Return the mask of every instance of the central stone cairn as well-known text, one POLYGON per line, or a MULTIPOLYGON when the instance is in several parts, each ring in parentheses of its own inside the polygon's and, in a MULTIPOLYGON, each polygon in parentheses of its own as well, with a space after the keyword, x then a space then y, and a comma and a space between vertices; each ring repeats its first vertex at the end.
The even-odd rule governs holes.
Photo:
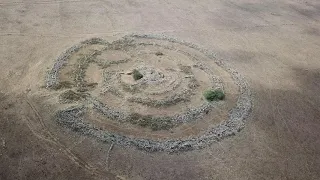
POLYGON ((69 104, 68 108, 56 112, 55 120, 61 125, 88 136, 94 137, 104 142, 114 142, 121 145, 132 145, 147 151, 176 151, 189 150, 201 148, 213 142, 234 134, 243 128, 245 119, 251 107, 250 91, 242 77, 224 64, 213 59, 212 54, 192 44, 161 36, 131 35, 110 43, 98 38, 94 38, 83 42, 69 49, 57 59, 54 66, 47 76, 47 88, 60 92, 59 101, 63 104, 69 104), (214 67, 207 65, 201 57, 205 57, 216 61, 215 66, 222 68, 231 75, 235 83, 239 88, 239 95, 237 103, 234 108, 230 110, 229 119, 208 130, 200 136, 182 139, 157 140, 128 136, 120 133, 108 131, 89 121, 88 112, 96 112, 107 121, 114 121, 125 126, 131 124, 134 128, 138 127, 152 131, 173 131, 177 127, 183 124, 199 121, 216 107, 223 106, 224 101, 209 101, 203 96, 204 92, 213 91, 224 92, 224 83, 214 67))

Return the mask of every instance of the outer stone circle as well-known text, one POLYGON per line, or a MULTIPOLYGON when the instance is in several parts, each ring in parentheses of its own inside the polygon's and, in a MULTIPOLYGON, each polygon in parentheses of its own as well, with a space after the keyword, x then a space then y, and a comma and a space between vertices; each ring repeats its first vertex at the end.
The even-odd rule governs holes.
MULTIPOLYGON (((56 113, 55 119, 60 125, 89 136, 96 138, 101 141, 106 142, 114 142, 120 145, 131 146, 135 146, 140 149, 148 151, 167 151, 172 152, 189 150, 202 148, 214 142, 219 141, 224 138, 237 133, 244 127, 245 121, 250 112, 252 104, 251 99, 251 93, 246 81, 242 76, 222 61, 216 59, 213 53, 197 46, 191 43, 186 42, 160 35, 131 35, 123 37, 126 39, 147 39, 164 40, 169 42, 176 43, 192 48, 202 53, 212 60, 218 65, 230 73, 233 79, 238 86, 240 93, 235 107, 230 111, 228 119, 215 127, 207 130, 207 132, 200 136, 182 140, 176 139, 161 141, 146 139, 133 138, 100 130, 100 129, 85 121, 84 114, 87 108, 86 104, 71 107, 61 110, 56 113)), ((57 59, 52 69, 48 74, 46 81, 47 81, 47 88, 52 88, 58 84, 59 84, 58 74, 60 69, 66 64, 70 55, 86 45, 95 44, 109 44, 100 38, 94 38, 83 42, 70 48, 57 59)), ((89 97, 86 99, 93 104, 94 108, 98 109, 101 113, 112 117, 113 118, 124 119, 129 115, 124 114, 119 111, 108 108, 95 98, 89 97)), ((204 110, 209 107, 209 105, 205 105, 199 109, 204 110)), ((121 43, 115 45, 121 46, 121 43)))

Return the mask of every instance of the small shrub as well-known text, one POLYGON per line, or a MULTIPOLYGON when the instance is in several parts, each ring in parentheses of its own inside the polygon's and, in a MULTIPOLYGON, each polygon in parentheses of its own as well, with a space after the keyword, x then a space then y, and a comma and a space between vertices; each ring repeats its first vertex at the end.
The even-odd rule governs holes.
POLYGON ((142 78, 143 78, 143 76, 138 70, 134 69, 132 74, 134 79, 134 80, 138 80, 142 78))
POLYGON ((155 53, 156 56, 160 56, 165 55, 161 52, 159 51, 155 53))
POLYGON ((225 97, 225 95, 223 91, 219 89, 217 90, 209 90, 204 92, 204 96, 206 100, 207 99, 209 101, 214 101, 223 100, 225 97))

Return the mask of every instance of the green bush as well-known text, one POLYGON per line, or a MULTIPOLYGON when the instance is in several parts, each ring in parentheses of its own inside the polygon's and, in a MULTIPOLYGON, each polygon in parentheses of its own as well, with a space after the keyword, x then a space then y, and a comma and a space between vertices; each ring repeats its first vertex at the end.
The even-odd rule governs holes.
POLYGON ((225 95, 223 91, 219 89, 217 90, 208 90, 204 92, 204 96, 206 100, 210 101, 214 101, 223 100, 225 97, 225 95))
POLYGON ((134 69, 132 75, 133 73, 133 76, 134 80, 138 80, 142 78, 143 78, 143 76, 138 70, 134 69))

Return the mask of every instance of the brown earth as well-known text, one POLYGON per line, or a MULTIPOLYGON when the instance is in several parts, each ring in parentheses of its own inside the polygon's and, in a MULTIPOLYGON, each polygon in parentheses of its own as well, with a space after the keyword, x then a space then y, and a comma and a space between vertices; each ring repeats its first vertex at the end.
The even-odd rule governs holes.
POLYGON ((267 0, 189 1, 143 1, 122 0, 118 1, 72 0, 60 1, 46 0, 12 1, 4 0, 0 2, 0 68, 0 179, 177 179, 320 179, 320 98, 319 94, 320 86, 320 3, 316 0, 283 0, 275 1, 267 0), (215 52, 218 58, 228 62, 247 79, 253 92, 254 107, 245 128, 238 134, 204 149, 176 154, 158 153, 148 153, 134 149, 98 142, 93 139, 79 135, 62 128, 49 118, 53 116, 52 109, 56 109, 57 99, 47 99, 49 92, 38 94, 43 85, 46 70, 52 67, 55 58, 70 46, 91 37, 101 37, 110 41, 131 33, 150 34, 165 34, 198 44, 215 52))

